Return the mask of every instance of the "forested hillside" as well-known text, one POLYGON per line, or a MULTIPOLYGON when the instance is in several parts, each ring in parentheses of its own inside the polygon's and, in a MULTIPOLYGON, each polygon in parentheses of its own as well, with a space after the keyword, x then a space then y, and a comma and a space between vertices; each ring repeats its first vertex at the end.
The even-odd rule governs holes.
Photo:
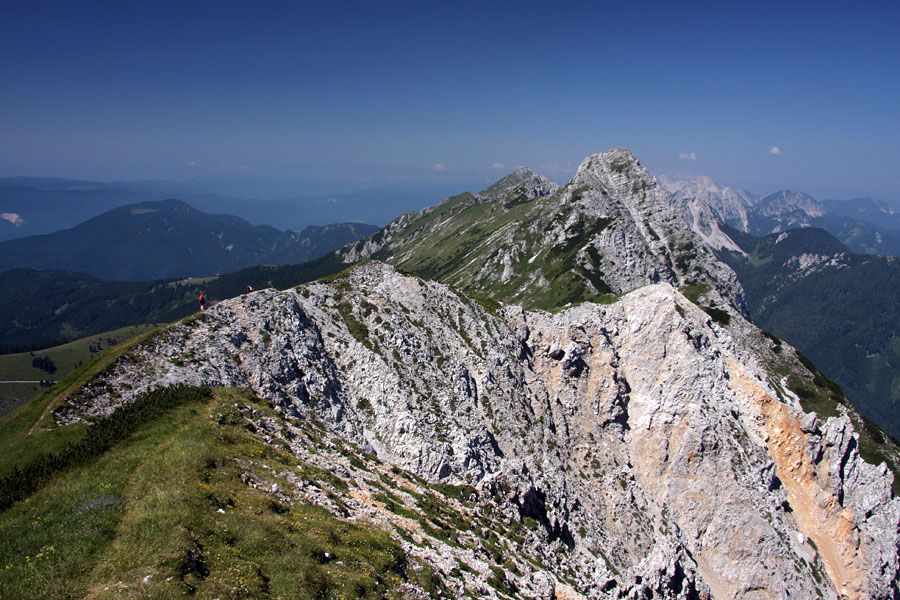
POLYGON ((211 303, 241 294, 248 285, 256 289, 267 287, 286 288, 337 272, 347 267, 331 254, 318 260, 294 265, 253 267, 215 277, 195 280, 161 280, 146 282, 108 282, 88 275, 63 271, 40 271, 17 269, 0 272, 0 314, 6 316, 0 323, 0 353, 12 353, 47 347, 86 336, 136 324, 168 322, 184 317, 199 309, 197 298, 202 291, 211 303))
POLYGON ((900 438, 900 260, 894 257, 878 257, 852 254, 835 238, 823 230, 804 228, 757 238, 731 230, 727 231, 747 253, 747 257, 725 251, 722 256, 736 271, 744 287, 753 319, 758 325, 784 339, 808 355, 818 367, 842 385, 849 396, 864 413, 877 421, 895 438, 900 438))
POLYGON ((268 226, 254 226, 243 219, 230 215, 203 213, 178 200, 171 199, 159 202, 145 202, 119 207, 66 230, 0 242, 0 263, 9 268, 56 269, 88 273, 104 279, 128 281, 208 276, 262 264, 293 264, 314 259, 375 231, 375 226, 356 223, 345 223, 307 228, 300 232, 284 231, 268 226))

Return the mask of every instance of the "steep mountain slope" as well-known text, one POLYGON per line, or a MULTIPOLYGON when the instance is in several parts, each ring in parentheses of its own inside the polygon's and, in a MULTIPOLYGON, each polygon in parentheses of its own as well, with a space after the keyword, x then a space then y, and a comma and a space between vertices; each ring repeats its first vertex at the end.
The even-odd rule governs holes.
POLYGON ((177 199, 159 202, 146 202, 119 207, 69 229, 49 234, 0 242, 0 261, 8 268, 57 269, 82 272, 113 280, 144 280, 173 277, 206 276, 264 263, 287 264, 310 260, 373 232, 374 226, 350 223, 308 228, 302 232, 283 232, 268 226, 253 226, 236 216, 203 214, 177 199))
POLYGON ((700 235, 685 225, 685 215, 629 151, 621 148, 586 158, 571 182, 561 188, 527 170, 521 170, 478 194, 462 194, 419 212, 404 215, 373 236, 338 251, 346 263, 369 257, 384 260, 404 270, 432 277, 475 294, 532 307, 555 308, 587 300, 599 301, 649 283, 668 282, 677 285, 706 282, 731 304, 743 309, 742 291, 733 272, 717 260, 700 235))
POLYGON ((823 230, 805 228, 757 238, 734 231, 728 231, 746 253, 723 252, 722 256, 737 272, 746 291, 748 303, 755 322, 798 347, 844 387, 857 406, 895 437, 900 438, 900 316, 897 309, 900 304, 900 264, 895 257, 878 257, 853 254, 835 238, 823 230))
MULTIPOLYGON (((264 290, 223 303, 136 346, 55 407, 58 423, 100 418, 149 389, 181 382, 195 385, 245 387, 274 405, 276 413, 264 413, 251 402, 236 400, 226 416, 213 412, 214 424, 241 426, 273 449, 250 459, 239 448, 222 450, 231 477, 301 515, 310 504, 384 534, 433 573, 447 597, 519 598, 710 597, 892 598, 896 592, 900 500, 892 496, 888 467, 868 465, 859 455, 875 448, 896 469, 898 449, 887 439, 874 437, 851 407, 829 399, 832 392, 781 343, 774 343, 739 318, 723 328, 668 284, 646 286, 609 305, 586 304, 555 314, 482 304, 442 284, 401 275, 386 265, 372 262, 332 281, 281 292, 264 290), (273 450, 334 474, 308 479, 273 450), (801 403, 814 400, 830 410, 828 418, 803 413, 801 403)), ((172 572, 160 558, 149 555, 132 567, 129 586, 148 573, 172 572)), ((233 491, 236 502, 224 515, 249 510, 233 491)), ((261 576, 269 578, 272 567, 261 565, 261 576)))
POLYGON ((708 178, 700 176, 688 181, 676 181, 661 175, 659 182, 673 197, 676 202, 698 202, 709 207, 711 219, 705 222, 704 227, 714 227, 714 220, 720 221, 739 231, 759 236, 801 227, 817 227, 829 231, 855 252, 880 255, 900 255, 900 235, 896 233, 897 220, 889 206, 867 199, 819 202, 803 192, 783 191, 764 197, 745 191, 717 185, 708 178))

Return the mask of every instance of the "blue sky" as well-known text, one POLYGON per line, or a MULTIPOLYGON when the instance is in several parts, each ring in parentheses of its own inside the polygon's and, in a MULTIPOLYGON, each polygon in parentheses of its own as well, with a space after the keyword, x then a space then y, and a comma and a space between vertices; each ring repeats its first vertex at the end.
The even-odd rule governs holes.
POLYGON ((586 155, 619 146, 630 147, 653 172, 677 176, 708 175, 718 182, 766 193, 784 188, 799 189, 821 198, 865 195, 900 200, 900 84, 900 3, 750 3, 644 2, 474 3, 461 2, 357 3, 147 2, 5 3, 0 32, 0 175, 27 175, 98 179, 258 179, 319 180, 381 186, 420 182, 489 182, 523 164, 565 182, 586 155))

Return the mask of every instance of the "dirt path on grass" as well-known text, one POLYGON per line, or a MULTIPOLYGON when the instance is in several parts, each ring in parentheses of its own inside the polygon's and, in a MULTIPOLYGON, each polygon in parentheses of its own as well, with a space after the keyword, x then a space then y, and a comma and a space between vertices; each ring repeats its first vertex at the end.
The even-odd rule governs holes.
POLYGON ((42 411, 40 415, 32 425, 27 432, 26 436, 30 436, 39 424, 49 412, 51 407, 53 403, 51 399, 47 404, 42 411))

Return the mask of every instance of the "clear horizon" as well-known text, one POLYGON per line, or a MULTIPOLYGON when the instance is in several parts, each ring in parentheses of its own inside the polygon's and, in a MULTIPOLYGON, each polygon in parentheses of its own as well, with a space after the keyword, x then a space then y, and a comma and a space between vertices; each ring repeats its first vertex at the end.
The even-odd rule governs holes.
POLYGON ((552 6, 538 3, 436 5, 417 3, 315 5, 279 3, 256 7, 230 2, 114 6, 90 2, 11 4, 0 27, 0 48, 7 59, 0 66, 0 176, 33 176, 105 181, 157 180, 227 182, 326 182, 350 188, 489 183, 523 165, 565 184, 585 156, 620 146, 630 148, 653 174, 685 179, 704 174, 720 184, 764 194, 783 189, 800 190, 820 199, 863 197, 900 201, 900 71, 894 65, 900 45, 893 29, 900 16, 897 3, 852 5, 815 3, 779 4, 564 3, 552 6))

